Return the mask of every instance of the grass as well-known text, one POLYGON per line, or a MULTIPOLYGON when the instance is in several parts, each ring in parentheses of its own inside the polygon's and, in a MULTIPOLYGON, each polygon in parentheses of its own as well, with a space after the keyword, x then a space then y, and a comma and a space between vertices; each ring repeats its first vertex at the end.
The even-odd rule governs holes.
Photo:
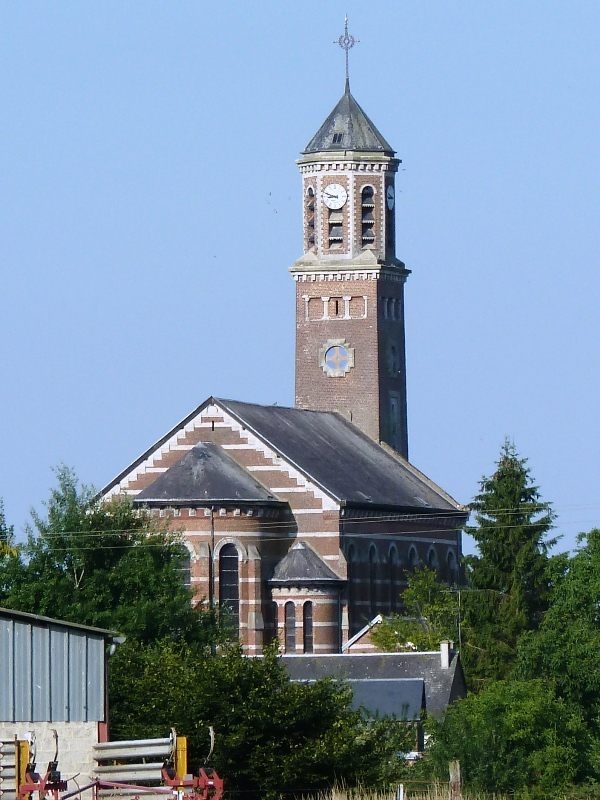
MULTIPOLYGON (((398 796, 395 789, 385 792, 378 792, 363 788, 352 789, 338 788, 319 795, 316 800, 397 800, 398 796)), ((414 782, 413 784, 409 781, 404 784, 404 800, 449 800, 450 793, 448 784, 438 783, 425 786, 422 782, 414 782)), ((508 796, 462 791, 461 800, 508 800, 508 796)))

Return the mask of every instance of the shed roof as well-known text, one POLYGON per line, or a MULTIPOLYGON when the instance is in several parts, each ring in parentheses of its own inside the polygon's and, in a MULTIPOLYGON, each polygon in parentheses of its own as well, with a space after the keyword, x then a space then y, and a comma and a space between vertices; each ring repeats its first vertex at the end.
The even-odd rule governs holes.
POLYGON ((68 621, 11 609, 0 607, 0 619, 19 621, 23 623, 43 627, 55 626, 61 628, 66 628, 103 637, 107 639, 120 639, 124 641, 124 637, 116 632, 101 628, 68 621))

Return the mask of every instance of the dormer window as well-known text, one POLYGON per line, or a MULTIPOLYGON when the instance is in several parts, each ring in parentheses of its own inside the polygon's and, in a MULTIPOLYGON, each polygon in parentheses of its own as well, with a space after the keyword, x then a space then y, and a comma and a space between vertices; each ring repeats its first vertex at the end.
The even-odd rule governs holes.
POLYGON ((332 144, 341 144, 343 140, 343 133, 339 132, 337 132, 333 134, 332 144))

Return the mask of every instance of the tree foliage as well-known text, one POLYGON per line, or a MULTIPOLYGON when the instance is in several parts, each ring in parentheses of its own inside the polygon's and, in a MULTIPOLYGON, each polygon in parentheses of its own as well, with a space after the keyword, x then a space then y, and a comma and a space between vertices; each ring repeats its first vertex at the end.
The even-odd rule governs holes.
POLYGON ((383 651, 437 650, 442 640, 447 639, 455 641, 458 639, 458 594, 452 588, 440 582, 434 569, 423 567, 407 574, 407 586, 402 595, 403 613, 390 616, 371 630, 371 638, 376 647, 383 651))
POLYGON ((449 760, 460 760, 463 777, 470 788, 481 791, 515 793, 527 788, 533 795, 544 797, 586 776, 587 768, 586 760, 590 739, 579 709, 558 698, 544 680, 520 681, 495 681, 480 692, 456 703, 449 708, 443 722, 435 730, 431 755, 438 777, 446 777, 449 760))
POLYGON ((412 748, 411 733, 404 724, 378 720, 368 721, 350 706, 351 692, 346 685, 323 679, 310 684, 292 683, 275 651, 270 649, 262 658, 244 658, 239 648, 224 651, 218 656, 198 655, 195 647, 171 642, 162 642, 145 648, 126 646, 119 649, 111 662, 110 683, 113 738, 159 736, 172 727, 187 735, 191 766, 195 768, 202 763, 208 752, 208 725, 215 727, 216 743, 212 763, 227 780, 228 794, 239 793, 244 797, 267 797, 314 792, 340 782, 348 786, 364 783, 379 787, 401 776, 403 767, 397 753, 412 748))
POLYGON ((465 619, 468 638, 463 654, 468 674, 475 681, 504 678, 509 674, 514 664, 518 638, 521 634, 538 626, 548 603, 549 583, 549 548, 556 542, 546 537, 553 524, 554 515, 549 504, 542 501, 538 487, 532 481, 526 459, 520 458, 514 446, 508 440, 503 445, 494 475, 482 479, 479 492, 471 505, 477 523, 466 530, 476 541, 479 553, 467 560, 467 575, 470 592, 465 595, 465 619))
POLYGON ((519 642, 517 668, 517 674, 522 678, 541 677, 550 685, 554 686, 557 696, 580 709, 595 736, 600 738, 600 672, 598 668, 598 654, 600 650, 600 529, 595 529, 579 536, 579 550, 572 556, 559 558, 551 590, 550 605, 539 628, 524 635, 519 642))
POLYGON ((0 500, 0 559, 2 559, 14 555, 16 552, 14 545, 14 527, 7 524, 4 509, 4 505, 2 500, 0 500))
POLYGON ((32 511, 35 529, 29 529, 27 542, 0 565, 0 603, 10 608, 114 630, 143 642, 169 637, 209 643, 216 633, 212 615, 190 605, 191 596, 181 580, 182 547, 177 534, 155 528, 147 515, 133 508, 129 499, 120 497, 106 503, 96 501, 92 488, 80 485, 72 471, 63 467, 57 470, 58 485, 51 493, 44 516, 32 511))

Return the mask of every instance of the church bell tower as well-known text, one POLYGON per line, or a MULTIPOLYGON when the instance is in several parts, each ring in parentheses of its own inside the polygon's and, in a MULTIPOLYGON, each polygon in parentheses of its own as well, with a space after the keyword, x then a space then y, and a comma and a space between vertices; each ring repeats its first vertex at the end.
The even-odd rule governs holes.
POLYGON ((296 407, 340 412, 375 440, 387 443, 408 458, 404 312, 404 285, 409 272, 395 254, 395 178, 400 160, 351 94, 348 75, 348 51, 355 41, 348 33, 347 25, 339 43, 346 51, 346 84, 342 97, 301 154, 298 163, 302 179, 304 253, 290 269, 296 284, 296 407))

